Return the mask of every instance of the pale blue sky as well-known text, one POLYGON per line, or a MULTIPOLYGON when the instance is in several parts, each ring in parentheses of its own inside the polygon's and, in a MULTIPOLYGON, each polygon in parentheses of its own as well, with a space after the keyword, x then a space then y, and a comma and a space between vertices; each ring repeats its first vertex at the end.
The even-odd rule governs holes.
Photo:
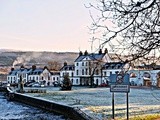
POLYGON ((87 42, 93 37, 89 33, 89 29, 86 27, 91 25, 91 19, 89 13, 89 9, 85 8, 84 4, 87 4, 94 0, 0 0, 0 48, 3 49, 5 48, 10 49, 24 50, 47 51, 58 51, 56 52, 67 51, 78 52, 80 48, 82 51, 86 50, 90 51, 91 43, 87 42))

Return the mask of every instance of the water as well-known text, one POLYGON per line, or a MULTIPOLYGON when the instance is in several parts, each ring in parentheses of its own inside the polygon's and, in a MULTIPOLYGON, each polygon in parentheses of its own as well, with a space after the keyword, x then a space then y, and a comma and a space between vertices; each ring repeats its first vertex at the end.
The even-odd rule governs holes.
POLYGON ((7 101, 3 95, 3 93, 0 93, 0 120, 68 120, 66 117, 65 119, 63 115, 58 115, 44 111, 40 109, 34 107, 28 106, 27 105, 15 102, 7 101))

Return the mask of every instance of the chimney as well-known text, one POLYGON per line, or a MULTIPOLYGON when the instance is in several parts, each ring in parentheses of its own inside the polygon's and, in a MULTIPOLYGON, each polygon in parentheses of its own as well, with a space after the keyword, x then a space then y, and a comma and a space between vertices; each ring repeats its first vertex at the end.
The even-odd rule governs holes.
POLYGON ((32 70, 35 70, 36 69, 36 65, 33 65, 32 68, 32 70))
POLYGON ((106 47, 104 52, 105 54, 108 53, 108 49, 106 47))
POLYGON ((48 69, 48 67, 46 66, 44 66, 44 69, 48 69))
POLYGON ((21 65, 20 69, 24 69, 25 68, 24 65, 21 65))
POLYGON ((67 66, 67 62, 65 60, 64 65, 65 66, 67 66))
POLYGON ((102 49, 100 49, 99 52, 99 54, 102 54, 102 49))
POLYGON ((88 54, 87 49, 84 53, 85 56, 89 55, 88 54))
POLYGON ((82 56, 83 54, 81 50, 79 53, 79 56, 82 56))
POLYGON ((11 71, 14 71, 14 68, 12 66, 11 71))

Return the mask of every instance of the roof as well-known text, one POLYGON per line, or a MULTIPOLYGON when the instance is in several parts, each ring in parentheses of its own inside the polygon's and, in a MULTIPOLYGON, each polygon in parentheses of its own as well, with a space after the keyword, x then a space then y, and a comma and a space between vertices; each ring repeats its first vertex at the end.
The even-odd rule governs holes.
POLYGON ((26 68, 20 68, 22 69, 17 69, 10 72, 9 71, 9 75, 14 75, 14 76, 18 74, 16 73, 27 73, 31 70, 26 68))
POLYGON ((75 62, 79 62, 83 60, 83 59, 87 57, 91 59, 92 60, 100 60, 104 57, 106 53, 98 54, 100 53, 93 53, 86 55, 82 55, 78 57, 75 61, 75 62))
POLYGON ((108 63, 107 63, 104 65, 104 69, 122 69, 125 64, 126 63, 120 62, 110 62, 108 63))
POLYGON ((60 72, 50 72, 52 76, 53 75, 60 75, 60 72))
POLYGON ((75 65, 67 65, 63 66, 60 70, 60 71, 64 71, 62 70, 67 71, 73 71, 75 67, 73 66, 75 65))
POLYGON ((19 68, 21 69, 16 69, 10 72, 9 71, 9 75, 18 75, 16 74, 21 73, 31 75, 39 75, 43 72, 44 68, 37 68, 34 70, 31 68, 19 68))
POLYGON ((160 65, 154 65, 156 66, 148 65, 142 65, 144 66, 140 65, 142 66, 135 66, 135 68, 146 69, 147 69, 160 70, 160 65))

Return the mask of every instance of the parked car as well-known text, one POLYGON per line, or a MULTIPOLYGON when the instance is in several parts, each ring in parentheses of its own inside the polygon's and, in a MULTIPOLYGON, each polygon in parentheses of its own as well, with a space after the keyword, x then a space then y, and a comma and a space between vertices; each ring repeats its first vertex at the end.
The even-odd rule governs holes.
POLYGON ((31 83, 26 86, 28 87, 44 87, 44 85, 43 85, 38 82, 33 82, 35 83, 31 83))
POLYGON ((40 87, 42 86, 38 83, 34 83, 33 85, 32 83, 32 87, 40 87))
POLYGON ((109 86, 105 83, 103 83, 98 86, 100 87, 105 87, 109 86))
POLYGON ((55 88, 56 87, 60 86, 59 82, 55 81, 53 84, 55 88))

